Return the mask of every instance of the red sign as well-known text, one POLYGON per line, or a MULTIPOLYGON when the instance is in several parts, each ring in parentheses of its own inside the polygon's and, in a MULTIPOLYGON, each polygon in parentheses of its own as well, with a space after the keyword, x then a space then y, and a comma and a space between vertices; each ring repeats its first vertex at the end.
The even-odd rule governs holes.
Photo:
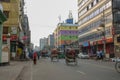
POLYGON ((11 41, 13 41, 17 40, 17 35, 11 35, 10 38, 11 41))
POLYGON ((7 36, 5 35, 3 35, 2 38, 3 41, 7 40, 7 36))
POLYGON ((23 40, 27 40, 28 37, 27 36, 23 36, 22 40, 23 38, 23 40))
MULTIPOLYGON (((17 39, 17 35, 11 35, 10 38, 11 41, 16 41, 17 39)), ((3 41, 6 41, 7 39, 7 35, 3 35, 2 38, 3 41)))
POLYGON ((113 38, 110 38, 105 41, 108 43, 109 43, 113 42, 113 38))
POLYGON ((102 40, 100 40, 96 42, 98 43, 96 44, 102 44, 102 40))

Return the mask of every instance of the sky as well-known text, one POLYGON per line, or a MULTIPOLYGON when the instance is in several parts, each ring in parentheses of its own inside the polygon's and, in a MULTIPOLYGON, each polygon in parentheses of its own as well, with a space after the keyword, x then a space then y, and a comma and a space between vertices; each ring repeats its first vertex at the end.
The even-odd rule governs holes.
POLYGON ((53 33, 53 32, 57 26, 57 25, 60 21, 59 19, 61 16, 61 22, 65 21, 68 17, 69 11, 71 10, 73 15, 74 21, 77 21, 78 17, 77 9, 78 10, 77 4, 77 0, 25 0, 25 12, 28 16, 30 29, 31 31, 31 42, 35 44, 33 45, 39 46, 39 42, 40 38, 48 37, 48 35, 53 33))

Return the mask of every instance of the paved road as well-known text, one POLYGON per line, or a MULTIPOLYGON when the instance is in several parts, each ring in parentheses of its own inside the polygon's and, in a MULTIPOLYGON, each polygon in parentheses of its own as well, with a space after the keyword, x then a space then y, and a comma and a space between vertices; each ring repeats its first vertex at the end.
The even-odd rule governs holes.
POLYGON ((24 69, 24 66, 26 66, 30 64, 32 62, 26 61, 22 61, 24 62, 18 61, 12 61, 11 60, 10 65, 2 66, 0 66, 0 80, 16 80, 22 69, 24 69))
MULTIPOLYGON (((114 63, 112 62, 106 62, 90 60, 78 60, 78 64, 79 65, 75 66, 71 64, 68 66, 66 65, 64 60, 60 60, 59 62, 52 62, 48 59, 41 59, 41 60, 37 62, 37 65, 33 65, 32 61, 27 67, 26 65, 26 67, 21 74, 20 77, 22 76, 21 80, 119 80, 120 78, 120 74, 115 71, 114 67, 114 63)), ((20 80, 19 78, 18 80, 20 80)))

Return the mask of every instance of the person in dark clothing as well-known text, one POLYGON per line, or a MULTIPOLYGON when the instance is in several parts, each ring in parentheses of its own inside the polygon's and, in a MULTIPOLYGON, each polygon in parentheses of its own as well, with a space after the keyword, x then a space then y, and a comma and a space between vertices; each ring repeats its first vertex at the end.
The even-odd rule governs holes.
POLYGON ((38 51, 37 53, 38 61, 40 58, 40 51, 38 51))

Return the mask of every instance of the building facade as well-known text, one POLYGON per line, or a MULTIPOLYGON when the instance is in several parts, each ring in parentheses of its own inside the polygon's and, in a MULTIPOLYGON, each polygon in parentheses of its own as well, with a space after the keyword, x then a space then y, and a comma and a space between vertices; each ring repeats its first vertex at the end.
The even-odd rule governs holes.
POLYGON ((96 51, 99 50, 103 50, 104 46, 104 41, 105 43, 105 52, 106 50, 105 56, 109 58, 110 57, 114 57, 114 33, 117 34, 113 31, 116 31, 114 30, 116 26, 113 26, 114 24, 113 20, 116 20, 113 13, 113 6, 112 6, 113 4, 116 5, 115 2, 116 1, 120 1, 118 0, 78 0, 78 20, 79 28, 78 26, 79 32, 79 44, 83 50, 83 52, 85 52, 92 56, 92 55, 96 54, 96 51))
POLYGON ((50 34, 48 37, 48 45, 50 48, 54 48, 54 34, 50 34))
POLYGON ((28 17, 25 13, 23 19, 23 28, 24 36, 21 36, 24 44, 25 44, 25 47, 29 50, 30 49, 31 37, 31 31, 30 30, 28 17))
POLYGON ((55 47, 60 48, 64 48, 64 45, 68 45, 73 42, 77 40, 78 40, 78 26, 79 25, 75 24, 61 23, 60 22, 54 32, 55 42, 55 47))
POLYGON ((46 48, 48 45, 48 38, 44 38, 46 37, 40 39, 40 50, 42 50, 46 49, 46 48))
POLYGON ((15 57, 17 48, 16 45, 16 43, 19 39, 20 35, 20 31, 22 31, 23 30, 22 25, 22 17, 23 19, 22 15, 24 14, 24 0, 0 0, 3 6, 3 11, 7 18, 7 20, 3 25, 3 43, 6 43, 8 34, 10 35, 10 47, 11 57, 15 57))

